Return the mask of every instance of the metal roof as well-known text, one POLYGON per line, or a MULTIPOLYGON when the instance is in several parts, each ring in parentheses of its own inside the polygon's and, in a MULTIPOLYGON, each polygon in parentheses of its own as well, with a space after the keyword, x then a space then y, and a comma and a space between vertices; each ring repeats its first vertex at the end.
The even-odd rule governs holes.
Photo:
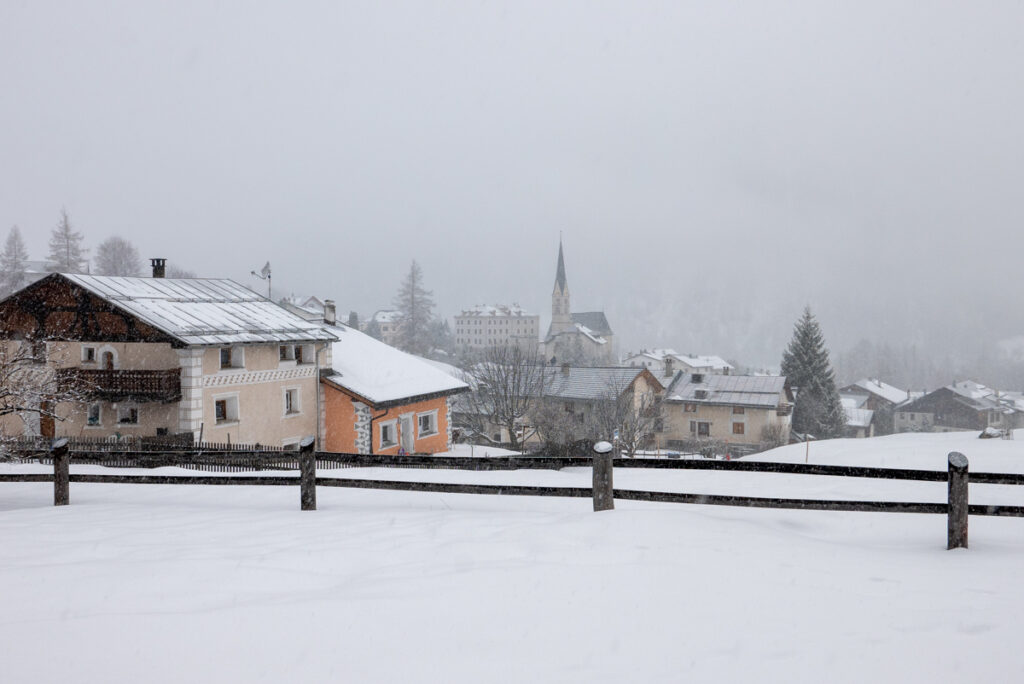
POLYGON ((738 405, 756 407, 774 407, 780 404, 780 396, 785 390, 786 377, 782 376, 747 376, 702 374, 702 382, 693 382, 694 374, 678 372, 665 393, 666 401, 673 402, 738 405), (704 396, 698 397, 698 391, 705 392, 704 396))
POLYGON ((572 313, 571 318, 574 323, 582 325, 601 337, 613 334, 604 312, 597 311, 595 312, 586 312, 572 313))
POLYGON ((323 325, 303 319, 270 300, 229 279, 180 279, 102 276, 64 273, 60 275, 123 310, 188 345, 200 346, 248 343, 332 341, 336 338, 323 329, 323 325))
POLYGON ((612 394, 618 395, 628 387, 645 369, 636 367, 570 367, 566 369, 558 367, 550 367, 545 369, 543 396, 554 398, 592 400, 607 399, 612 394))

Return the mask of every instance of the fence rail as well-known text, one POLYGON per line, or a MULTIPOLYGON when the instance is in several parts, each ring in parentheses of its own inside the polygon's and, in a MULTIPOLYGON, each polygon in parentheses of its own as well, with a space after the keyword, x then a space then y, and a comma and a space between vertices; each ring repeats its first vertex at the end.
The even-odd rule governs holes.
POLYGON ((300 452, 260 451, 179 451, 71 452, 66 441, 57 441, 51 451, 35 451, 41 459, 52 461, 53 474, 0 474, 0 482, 54 482, 55 505, 68 504, 68 483, 108 483, 248 486, 299 486, 302 509, 315 509, 316 487, 374 489, 444 493, 591 498, 605 509, 614 499, 639 501, 786 509, 933 514, 946 514, 949 521, 948 548, 966 547, 968 515, 1024 517, 1024 506, 968 505, 968 484, 1024 485, 1024 474, 967 473, 967 459, 958 453, 950 453, 948 471, 757 462, 651 460, 607 457, 600 479, 595 475, 593 488, 445 483, 325 477, 316 477, 317 468, 434 468, 483 471, 593 467, 596 475, 601 456, 561 458, 522 456, 474 458, 417 456, 387 456, 313 452, 310 437, 300 452), (868 478, 949 483, 946 503, 801 499, 718 495, 619 489, 612 488, 612 468, 634 468, 725 471, 868 478), (169 466, 222 471, 300 470, 290 476, 142 475, 69 473, 69 461, 146 468, 169 466))

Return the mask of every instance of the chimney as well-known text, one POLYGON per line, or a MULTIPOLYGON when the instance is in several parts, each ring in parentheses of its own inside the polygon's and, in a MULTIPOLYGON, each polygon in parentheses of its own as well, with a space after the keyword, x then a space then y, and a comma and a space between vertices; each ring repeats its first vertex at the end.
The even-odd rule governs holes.
POLYGON ((152 278, 165 278, 165 271, 166 259, 162 258, 151 258, 152 274, 152 278))
POLYGON ((324 302, 324 311, 323 318, 325 323, 329 325, 335 325, 336 321, 336 308, 334 300, 330 299, 326 299, 324 302))
POLYGON ((674 375, 673 359, 669 356, 665 356, 665 377, 670 377, 674 375))
POLYGON ((570 374, 570 367, 569 363, 563 363, 561 366, 561 371, 562 375, 568 377, 570 374))

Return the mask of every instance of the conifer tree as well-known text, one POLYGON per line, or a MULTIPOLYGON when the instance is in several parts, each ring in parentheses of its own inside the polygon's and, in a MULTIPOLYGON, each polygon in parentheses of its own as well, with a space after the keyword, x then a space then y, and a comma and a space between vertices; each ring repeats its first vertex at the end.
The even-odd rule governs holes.
POLYGON ((27 283, 26 268, 26 262, 29 257, 18 227, 13 225, 6 241, 3 253, 0 256, 0 297, 4 297, 20 289, 27 283))
POLYGON ((422 269, 414 259, 395 299, 393 305, 400 313, 396 346, 412 354, 425 355, 430 351, 431 345, 430 325, 433 318, 433 309, 434 305, 432 292, 424 289, 422 269))
POLYGON ((782 371, 797 394, 793 414, 792 429, 801 433, 809 433, 818 438, 830 438, 842 436, 847 421, 835 382, 835 377, 820 327, 808 306, 801 317, 794 327, 794 335, 782 357, 782 371))
POLYGON ((53 230, 49 242, 50 251, 47 258, 50 263, 50 270, 57 272, 82 273, 86 270, 87 262, 85 251, 82 247, 83 234, 72 230, 67 210, 62 209, 61 220, 53 230))
POLYGON ((360 330, 360 324, 358 314, 355 310, 349 312, 347 326, 356 330, 360 330))

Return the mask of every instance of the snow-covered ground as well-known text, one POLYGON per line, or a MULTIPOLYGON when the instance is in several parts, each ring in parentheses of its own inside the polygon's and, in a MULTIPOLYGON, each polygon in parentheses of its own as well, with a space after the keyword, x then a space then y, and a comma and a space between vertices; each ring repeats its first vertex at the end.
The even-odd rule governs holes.
MULTIPOLYGON (((0 681, 45 682, 699 681, 1015 681, 1024 676, 1024 651, 1018 646, 1024 601, 1024 519, 971 518, 970 551, 945 551, 945 517, 934 515, 815 512, 618 502, 616 511, 594 514, 587 499, 480 496, 319 488, 317 512, 299 512, 297 488, 71 484, 72 506, 54 508, 51 484, 0 484, 0 681)), ((614 474, 619 487, 786 496, 944 501, 945 484, 735 473, 621 469, 614 474)), ((913 435, 811 444, 810 462, 945 469, 946 452, 963 451, 974 470, 1024 472, 1024 433, 1016 441, 976 440, 973 434, 913 435)), ((349 468, 320 475, 587 486, 590 471, 483 473, 349 468)), ((1021 505, 1024 487, 973 486, 972 500, 1021 505)), ((804 460, 800 445, 761 455, 774 460, 804 460)), ((38 465, 6 465, 0 472, 48 470, 38 465)), ((75 472, 107 470, 78 465, 75 472)))

